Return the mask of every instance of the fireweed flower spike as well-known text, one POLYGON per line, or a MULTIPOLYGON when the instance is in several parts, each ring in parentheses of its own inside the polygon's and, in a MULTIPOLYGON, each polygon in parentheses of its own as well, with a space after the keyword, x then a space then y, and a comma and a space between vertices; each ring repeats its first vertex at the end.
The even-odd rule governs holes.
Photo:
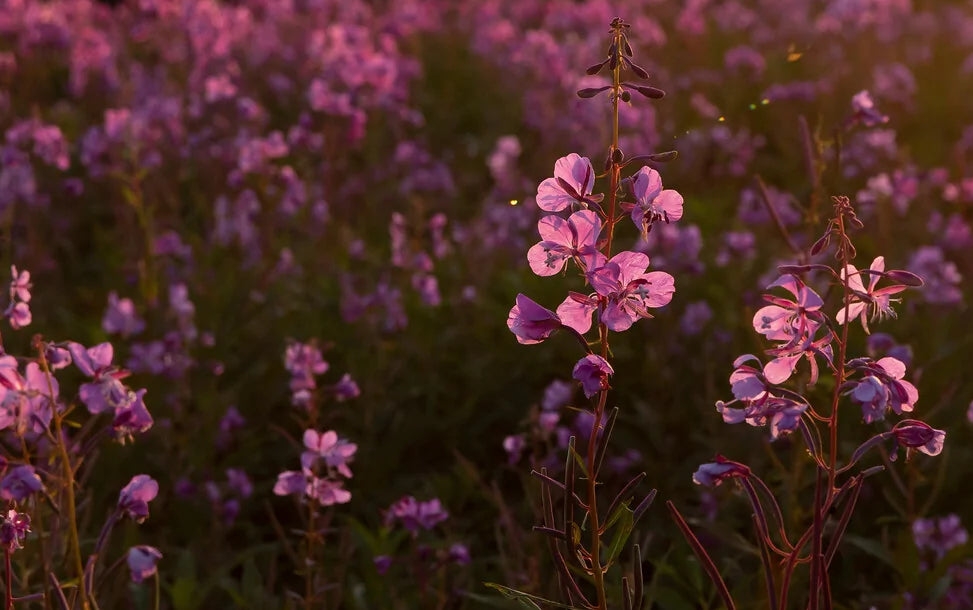
POLYGON ((576 204, 586 207, 594 185, 595 175, 590 160, 575 153, 572 153, 557 160, 554 167, 554 177, 546 179, 539 185, 536 200, 538 207, 547 212, 558 212, 567 209, 576 204))
MULTIPOLYGON (((792 574, 801 556, 809 551, 810 575, 809 608, 819 608, 822 594, 827 601, 829 564, 853 513, 863 479, 881 470, 881 466, 864 469, 841 481, 838 477, 852 469, 873 448, 891 440, 898 446, 934 457, 942 451, 946 433, 917 420, 903 420, 886 431, 874 435, 856 449, 843 466, 839 460, 838 420, 840 401, 843 396, 860 405, 865 424, 882 420, 890 410, 898 414, 912 411, 919 397, 916 387, 904 380, 906 364, 890 355, 878 360, 866 357, 847 359, 849 320, 860 317, 866 334, 869 309, 875 317, 892 316, 890 295, 923 283, 919 277, 907 272, 884 270, 884 259, 877 257, 868 270, 859 271, 849 262, 855 253, 848 231, 861 226, 847 197, 834 197, 834 214, 824 235, 812 247, 813 255, 834 244, 838 261, 837 269, 818 264, 783 266, 784 275, 768 288, 784 288, 793 299, 769 295, 763 297, 770 303, 754 314, 754 331, 779 344, 766 352, 774 358, 761 368, 759 359, 749 353, 736 359, 729 381, 735 399, 715 405, 726 423, 770 424, 772 440, 799 429, 815 468, 814 497, 809 524, 797 543, 779 546, 769 533, 763 504, 773 507, 782 540, 789 540, 773 493, 741 464, 738 470, 723 460, 701 466, 693 478, 698 484, 718 484, 723 478, 740 477, 753 505, 769 596, 775 608, 786 608, 792 574), (834 376, 830 413, 817 410, 801 392, 818 377, 817 357, 823 358, 834 376), (824 269, 841 298, 836 319, 830 319, 823 299, 798 275, 824 269), (804 356, 811 364, 810 378, 794 383, 799 391, 781 385, 793 377, 796 364, 804 356), (777 592, 771 554, 783 559, 783 584, 777 592), (878 278, 887 278, 894 285, 876 290, 878 278), (870 275, 867 287, 862 275, 870 275), (756 487, 764 491, 758 498, 756 487)), ((702 560, 706 551, 694 548, 702 560)))
MULTIPOLYGON (((668 305, 674 292, 674 278, 666 272, 647 272, 649 257, 639 252, 612 253, 615 225, 630 215, 640 231, 647 231, 653 222, 678 220, 682 214, 682 198, 674 191, 663 191, 658 172, 643 167, 623 187, 621 172, 630 164, 675 159, 674 152, 627 157, 619 148, 619 102, 631 102, 630 88, 653 100, 662 97, 663 91, 623 81, 623 72, 631 71, 638 80, 648 78, 647 72, 632 61, 633 49, 627 38, 630 26, 619 18, 611 22, 611 40, 606 59, 587 70, 592 75, 606 68, 611 72, 611 85, 581 89, 577 94, 584 99, 606 93, 612 109, 612 141, 607 150, 605 194, 593 195, 596 177, 590 161, 573 153, 556 161, 554 175, 539 184, 536 201, 543 212, 574 212, 566 219, 550 214, 537 224, 541 239, 527 254, 531 269, 540 276, 554 276, 562 271, 570 258, 578 264, 590 289, 583 292, 570 291, 554 313, 520 294, 509 314, 507 325, 521 344, 540 343, 561 327, 576 335, 586 353, 574 366, 573 375, 592 405, 578 416, 586 425, 580 436, 588 447, 576 446, 576 437, 570 435, 564 482, 556 485, 546 472, 537 473, 547 487, 542 498, 547 508, 540 530, 552 537, 551 548, 564 598, 573 607, 608 610, 605 576, 631 531, 616 531, 612 552, 603 548, 602 536, 618 522, 619 509, 629 511, 631 525, 646 511, 655 493, 634 504, 633 494, 644 473, 632 480, 609 505, 609 514, 599 516, 598 477, 618 410, 606 411, 609 380, 614 371, 609 361, 609 333, 625 331, 641 318, 652 317, 647 310, 668 305), (565 494, 564 512, 560 519, 553 517, 552 493, 565 494), (576 579, 580 573, 592 583, 595 597, 590 601, 576 579), (583 336, 592 329, 592 314, 598 311, 598 340, 590 342, 583 336), (577 461, 583 462, 585 490, 573 491, 579 480, 575 466, 577 461), (571 499, 583 497, 584 516, 574 516, 576 505, 571 499)), ((636 569, 634 590, 629 588, 627 578, 622 579, 626 607, 643 607, 640 572, 636 569)), ((504 444, 513 463, 518 458, 523 438, 510 436, 504 444)), ((498 585, 507 595, 529 596, 498 585)))

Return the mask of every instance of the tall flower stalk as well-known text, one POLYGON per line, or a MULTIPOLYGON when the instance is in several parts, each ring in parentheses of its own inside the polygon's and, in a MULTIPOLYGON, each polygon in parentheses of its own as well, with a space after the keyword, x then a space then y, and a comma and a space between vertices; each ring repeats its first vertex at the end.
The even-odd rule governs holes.
MULTIPOLYGON (((808 565, 809 579, 806 608, 832 608, 829 568, 854 511, 865 478, 885 469, 884 465, 856 468, 871 448, 891 443, 893 460, 899 447, 933 456, 941 453, 946 433, 915 419, 904 419, 869 438, 849 456, 839 456, 839 414, 845 397, 860 408, 864 423, 882 423, 889 412, 899 415, 913 412, 919 391, 905 379, 906 364, 891 356, 879 359, 847 355, 851 323, 860 320, 863 331, 869 333, 868 321, 895 316, 892 295, 923 284, 921 278, 905 270, 886 270, 883 256, 875 259, 868 269, 858 270, 852 263, 856 251, 850 236, 851 229, 863 227, 847 197, 833 197, 833 215, 825 232, 809 251, 812 257, 833 246, 837 268, 815 263, 781 266, 781 276, 767 289, 789 293, 786 297, 775 293, 763 295, 767 305, 757 311, 753 319, 754 330, 776 344, 766 351, 767 361, 748 353, 736 359, 729 381, 734 399, 716 405, 725 422, 769 427, 772 441, 796 432, 804 442, 815 469, 810 521, 798 536, 788 534, 779 504, 768 486, 748 466, 717 455, 716 461, 700 466, 692 479, 699 485, 716 486, 731 479, 742 486, 752 507, 765 578, 768 608, 787 609, 793 574, 799 563, 808 565), (823 370, 834 376, 834 388, 826 411, 811 393, 823 370), (841 299, 832 309, 811 285, 811 275, 826 277, 841 299), (779 561, 780 582, 775 581, 774 557, 779 561)), ((735 605, 711 558, 671 502, 669 506, 687 540, 700 558, 729 609, 735 605)))
MULTIPOLYGON (((521 294, 509 314, 508 326, 522 344, 539 343, 560 329, 576 337, 586 354, 574 365, 573 374, 590 402, 591 428, 584 450, 579 450, 574 436, 569 440, 563 482, 550 477, 546 468, 533 473, 542 483, 543 524, 534 528, 547 535, 564 601, 572 607, 606 610, 610 606, 605 575, 617 561, 636 523, 654 499, 654 490, 631 508, 642 473, 630 480, 602 511, 598 479, 619 409, 608 410, 609 380, 614 372, 610 362, 610 333, 625 331, 640 319, 652 317, 648 310, 669 304, 674 292, 674 278, 666 272, 648 272, 649 256, 633 251, 612 252, 617 223, 629 217, 643 236, 658 222, 676 222, 682 215, 682 197, 674 190, 663 190, 659 173, 644 164, 674 159, 674 152, 627 157, 619 146, 619 107, 631 102, 633 91, 654 100, 664 96, 664 91, 625 80, 630 73, 634 79, 645 80, 649 74, 633 61, 628 24, 617 18, 611 22, 611 39, 605 59, 587 69, 588 75, 610 72, 611 84, 577 91, 580 98, 594 98, 606 92, 611 106, 612 136, 602 174, 596 175, 589 159, 573 153, 556 161, 553 176, 539 184, 536 201, 541 210, 550 213, 537 223, 541 240, 528 251, 528 263, 537 275, 554 276, 572 264, 580 271, 586 286, 585 292, 570 292, 554 313, 521 294), (554 494, 563 497, 561 519, 555 518, 554 494), (607 181, 606 193, 593 193, 599 178, 607 181), (642 166, 632 176, 622 179, 622 172, 630 166, 642 166), (596 312, 597 338, 589 340, 596 312), (577 574, 586 574, 587 585, 579 581, 577 574), (585 482, 579 490, 576 485, 579 477, 585 482)), ((624 577, 621 598, 626 609, 643 607, 640 551, 636 545, 633 552, 633 578, 624 577)), ((497 585, 491 585, 511 597, 547 603, 558 603, 497 585)))

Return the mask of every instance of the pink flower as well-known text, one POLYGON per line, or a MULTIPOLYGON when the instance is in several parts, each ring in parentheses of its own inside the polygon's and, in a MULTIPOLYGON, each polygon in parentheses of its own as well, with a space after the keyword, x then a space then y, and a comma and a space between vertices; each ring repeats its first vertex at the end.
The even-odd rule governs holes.
POLYGON ((33 467, 29 465, 20 465, 10 470, 0 483, 0 498, 10 501, 20 502, 36 492, 41 491, 44 487, 40 478, 36 473, 33 467))
POLYGON ((635 200, 635 205, 631 211, 631 217, 637 229, 644 234, 648 234, 654 222, 663 221, 667 223, 677 221, 683 216, 683 198, 677 191, 670 189, 663 190, 660 174, 653 169, 644 166, 631 178, 631 187, 635 200))
POLYGON ((852 400, 860 404, 865 422, 869 423, 883 419, 887 410, 891 409, 897 414, 912 411, 918 399, 918 391, 913 384, 902 379, 906 371, 905 365, 894 357, 886 357, 876 361, 866 358, 856 359, 849 362, 849 367, 865 374, 860 380, 848 383, 852 387, 845 393, 851 395, 852 400))
POLYGON ((854 114, 851 120, 860 122, 864 127, 871 127, 889 122, 889 117, 880 113, 876 108, 873 100, 870 94, 867 90, 862 90, 852 97, 852 106, 854 114))
POLYGON ((750 476, 750 469, 743 464, 729 460, 720 455, 716 455, 715 462, 702 464, 693 475, 693 482, 699 485, 710 487, 718 486, 728 479, 735 478, 746 478, 750 476))
MULTIPOLYGON (((838 324, 843 324, 848 320, 859 317, 865 332, 869 334, 868 320, 882 319, 886 317, 896 317, 895 311, 891 307, 891 303, 900 301, 889 296, 904 291, 907 287, 902 284, 896 284, 876 290, 875 287, 885 270, 884 257, 879 256, 872 261, 869 270, 876 273, 860 272, 851 264, 841 271, 841 280, 847 282, 851 295, 847 309, 843 304, 835 317, 838 324), (864 286, 861 274, 870 274, 868 288, 864 286)), ((900 271, 896 273, 909 273, 900 271)))
POLYGON ((608 377, 614 373, 613 369, 605 359, 598 355, 591 354, 578 361, 573 370, 573 378, 581 382, 584 393, 589 398, 600 391, 609 389, 608 377))
POLYGON ((12 553, 18 549, 23 548, 23 541, 30 530, 30 525, 31 521, 28 515, 24 513, 20 513, 13 509, 9 509, 0 522, 0 547, 4 548, 7 552, 12 553))
POLYGON ((769 340, 796 343, 802 338, 812 333, 821 323, 823 318, 820 312, 823 302, 820 296, 806 285, 796 276, 788 274, 782 276, 767 288, 782 287, 794 296, 795 300, 786 299, 771 295, 764 295, 764 299, 772 304, 757 311, 753 319, 754 329, 769 340))
POLYGON ((519 343, 524 344, 534 344, 542 342, 562 326, 561 321, 557 314, 541 306, 523 294, 518 294, 516 298, 516 304, 509 312, 507 324, 512 333, 516 336, 519 343))
POLYGON ((323 506, 328 506, 336 504, 341 504, 349 502, 351 498, 351 493, 343 488, 343 482, 322 478, 312 477, 306 492, 308 496, 316 500, 323 506))
POLYGON ((574 203, 585 205, 586 199, 591 194, 595 179, 595 175, 589 159, 572 153, 557 160, 554 169, 554 177, 545 179, 538 187, 536 202, 541 209, 548 212, 558 212, 570 207, 574 203))
POLYGON ((646 309, 661 307, 669 303, 674 292, 674 279, 670 274, 663 272, 645 272, 649 264, 648 256, 639 252, 623 251, 615 256, 600 268, 588 272, 587 277, 597 294, 607 299, 603 309, 600 313, 600 320, 612 330, 618 332, 626 330, 638 319, 652 317, 646 309))
POLYGON ((594 268, 604 261, 604 256, 597 251, 597 242, 601 229, 601 222, 596 213, 589 210, 582 210, 571 215, 568 221, 552 214, 543 218, 538 222, 538 228, 542 241, 534 245, 528 252, 528 261, 533 272, 541 276, 549 276, 560 272, 568 259, 577 257, 584 269, 594 268))
POLYGON ((312 429, 304 431, 303 442, 307 450, 301 454, 302 468, 309 470, 314 470, 314 465, 319 459, 323 459, 328 467, 335 468, 343 477, 352 478, 352 473, 347 465, 351 460, 357 450, 357 445, 339 438, 336 432, 330 430, 320 433, 312 429))
POLYGON ((148 505, 158 494, 158 483, 148 475, 141 474, 135 476, 120 492, 118 503, 118 509, 139 523, 143 522, 149 515, 148 505))
POLYGON ((389 525, 395 520, 399 520, 405 528, 414 534, 418 533, 419 528, 431 530, 439 523, 448 519, 449 515, 443 508, 438 498, 420 502, 414 496, 405 496, 391 505, 386 515, 386 521, 389 525))
POLYGON ((897 442, 910 450, 914 449, 929 456, 936 456, 942 452, 946 435, 945 431, 935 429, 919 420, 907 419, 899 422, 893 427, 892 431, 897 442))
POLYGON ((153 547, 145 545, 131 547, 127 555, 127 563, 130 569, 133 582, 139 583, 152 576, 157 573, 157 561, 162 558, 162 553, 153 547))

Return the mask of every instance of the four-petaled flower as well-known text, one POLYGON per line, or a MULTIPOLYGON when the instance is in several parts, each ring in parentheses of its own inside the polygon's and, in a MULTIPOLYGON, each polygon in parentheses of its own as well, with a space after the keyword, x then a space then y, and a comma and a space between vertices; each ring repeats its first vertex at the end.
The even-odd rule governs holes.
POLYGON ((860 380, 848 383, 851 387, 847 392, 853 401, 861 405, 864 422, 869 423, 883 419, 887 410, 891 409, 897 414, 912 411, 918 399, 918 391, 913 384, 902 379, 906 371, 905 365, 894 357, 886 357, 874 362, 869 358, 862 358, 849 361, 848 367, 865 374, 860 380))
POLYGON ((309 428, 303 434, 303 444, 307 450, 302 453, 301 458, 302 467, 307 470, 314 471, 316 463, 321 459, 330 468, 335 468, 343 477, 352 478, 352 473, 347 465, 351 460, 357 449, 357 445, 339 437, 336 432, 330 430, 322 433, 309 428))
POLYGON ((822 323, 823 315, 820 310, 824 302, 821 297, 794 275, 785 274, 766 288, 782 287, 794 296, 793 300, 765 294, 762 298, 772 304, 764 307, 757 311, 753 319, 753 328, 760 334, 773 341, 783 341, 787 343, 797 343, 804 337, 811 334, 822 323))
POLYGON ((614 373, 613 369, 605 359, 598 355, 591 354, 578 361, 573 370, 573 378, 581 382, 584 393, 589 398, 600 391, 605 390, 609 388, 608 377, 614 373))
POLYGON ((554 167, 554 177, 545 179, 538 187, 536 202, 541 209, 548 212, 558 212, 568 208, 576 203, 586 206, 594 186, 595 176, 590 160, 575 153, 571 153, 565 157, 558 159, 554 167))
POLYGON ((135 476, 120 492, 117 509, 140 524, 149 516, 148 503, 157 496, 159 488, 158 483, 148 475, 142 474, 135 476))
POLYGON ((651 317, 646 308, 659 308, 669 303, 675 290, 673 277, 669 273, 658 271, 645 273, 649 263, 649 258, 645 253, 625 251, 616 255, 599 268, 588 272, 587 278, 598 295, 604 298, 604 304, 600 314, 600 319, 610 330, 618 332, 626 330, 638 319, 651 317))
POLYGON ((631 189, 635 199, 635 204, 631 211, 631 217, 637 229, 644 235, 648 233, 655 222, 663 221, 667 223, 678 221, 682 217, 683 211, 683 198, 678 192, 672 189, 663 189, 661 177, 657 171, 648 167, 643 167, 631 178, 631 189))
POLYGON ((542 276, 549 276, 560 272, 568 259, 577 257, 585 270, 597 267, 604 262, 604 256, 597 250, 596 245, 601 229, 601 221, 595 212, 588 210, 582 210, 571 215, 567 220, 555 215, 547 215, 538 222, 538 231, 542 240, 528 250, 528 262, 535 274, 542 276))
POLYGON ((876 290, 876 286, 885 269, 884 257, 879 256, 873 260, 869 269, 872 273, 857 270, 855 266, 849 264, 842 270, 840 275, 842 280, 847 282, 851 295, 847 308, 843 304, 835 317, 838 324, 845 324, 847 320, 852 320, 859 317, 866 334, 870 333, 868 326, 868 320, 881 320, 887 317, 897 317, 891 306, 892 302, 898 302, 899 299, 890 298, 890 295, 904 291, 907 286, 900 284, 895 284, 876 290), (867 289, 862 280, 861 274, 870 275, 867 289))
POLYGON ((520 344, 534 344, 542 342, 562 326, 559 316, 553 312, 543 307, 523 294, 517 294, 516 303, 509 313, 507 323, 508 327, 515 336, 520 344))

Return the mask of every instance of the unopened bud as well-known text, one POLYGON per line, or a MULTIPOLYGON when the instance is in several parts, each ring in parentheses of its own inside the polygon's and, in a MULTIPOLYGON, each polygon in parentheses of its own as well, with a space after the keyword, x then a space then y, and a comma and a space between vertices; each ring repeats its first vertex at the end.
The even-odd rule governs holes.
POLYGON ((644 79, 648 79, 649 75, 647 71, 643 68, 632 62, 626 59, 625 62, 634 73, 640 78, 644 79))
POLYGON ((618 148, 614 148, 611 154, 611 158, 614 163, 619 164, 623 162, 624 156, 623 152, 618 148))
POLYGON ((578 97, 585 99, 593 97, 606 90, 610 88, 610 86, 604 86, 597 88, 585 88, 577 91, 578 97))
POLYGON ((626 102, 626 103, 631 101, 631 96, 630 92, 626 90, 621 92, 620 97, 621 101, 626 102))
POLYGON ((654 87, 648 86, 636 86, 635 88, 639 93, 648 98, 653 99, 661 99, 665 96, 665 92, 662 90, 654 87))

